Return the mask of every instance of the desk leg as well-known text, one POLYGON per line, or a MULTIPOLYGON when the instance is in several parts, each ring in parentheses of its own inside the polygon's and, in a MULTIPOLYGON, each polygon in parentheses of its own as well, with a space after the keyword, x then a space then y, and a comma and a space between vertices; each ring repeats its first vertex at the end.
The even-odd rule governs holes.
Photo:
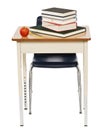
POLYGON ((26 53, 24 53, 23 56, 23 72, 24 86, 24 109, 27 110, 27 76, 26 63, 26 53))
POLYGON ((87 106, 88 108, 87 103, 88 89, 88 43, 86 42, 84 43, 83 54, 83 65, 84 79, 84 126, 87 126, 88 124, 88 116, 87 109, 88 109, 87 106))
POLYGON ((23 116, 23 94, 22 81, 22 59, 23 57, 21 53, 21 48, 20 43, 17 43, 17 54, 18 58, 17 56, 18 62, 18 79, 19 93, 19 103, 20 107, 19 105, 20 109, 20 126, 23 126, 24 125, 23 116))

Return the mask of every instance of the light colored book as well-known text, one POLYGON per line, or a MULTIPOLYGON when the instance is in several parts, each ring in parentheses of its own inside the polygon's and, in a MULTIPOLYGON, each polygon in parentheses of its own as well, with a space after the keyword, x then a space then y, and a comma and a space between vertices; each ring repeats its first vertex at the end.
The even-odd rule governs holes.
POLYGON ((42 17, 42 21, 45 22, 49 22, 59 24, 68 24, 74 22, 78 21, 77 20, 77 18, 76 17, 63 20, 55 19, 54 18, 42 17))
POLYGON ((50 8, 44 9, 42 11, 42 14, 52 15, 57 16, 64 16, 62 17, 72 15, 76 14, 76 10, 67 9, 61 8, 54 7, 50 8))
POLYGON ((75 13, 74 15, 72 15, 64 17, 54 16, 43 14, 41 14, 42 18, 44 17, 45 18, 51 18, 61 20, 65 20, 76 17, 75 13))
POLYGON ((82 33, 86 31, 86 28, 85 27, 77 26, 77 28, 73 30, 69 30, 60 32, 58 32, 45 28, 41 26, 31 26, 33 27, 29 27, 30 32, 35 33, 33 34, 37 33, 49 35, 54 36, 65 38, 66 37, 71 36, 82 33))
POLYGON ((61 32, 59 31, 64 31, 69 30, 76 29, 77 25, 77 23, 75 22, 67 24, 59 24, 48 22, 43 21, 42 24, 43 27, 56 31, 61 32))

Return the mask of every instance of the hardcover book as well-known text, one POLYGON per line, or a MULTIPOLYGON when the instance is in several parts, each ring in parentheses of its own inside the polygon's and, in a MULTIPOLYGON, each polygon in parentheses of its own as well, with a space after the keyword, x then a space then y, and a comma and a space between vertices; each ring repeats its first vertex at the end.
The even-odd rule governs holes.
POLYGON ((68 24, 74 22, 78 21, 77 20, 77 18, 76 17, 64 20, 60 20, 52 18, 48 18, 44 17, 42 18, 42 22, 47 22, 59 24, 68 24))
POLYGON ((63 31, 74 29, 76 29, 77 25, 77 23, 75 22, 64 24, 60 24, 48 22, 43 21, 42 24, 43 27, 56 31, 60 31, 58 32, 63 31))
POLYGON ((64 38, 70 36, 74 35, 85 32, 86 30, 86 28, 85 27, 77 26, 77 28, 72 30, 70 30, 59 32, 54 31, 41 26, 33 26, 29 28, 31 32, 35 33, 39 33, 44 34, 55 36, 64 38))
POLYGON ((65 16, 61 16, 55 15, 56 16, 53 15, 41 14, 42 17, 47 18, 51 18, 61 20, 65 20, 76 17, 75 13, 74 15, 65 16))
POLYGON ((61 16, 67 16, 71 15, 76 14, 76 10, 66 9, 53 7, 51 8, 43 9, 42 12, 42 14, 54 15, 61 16))

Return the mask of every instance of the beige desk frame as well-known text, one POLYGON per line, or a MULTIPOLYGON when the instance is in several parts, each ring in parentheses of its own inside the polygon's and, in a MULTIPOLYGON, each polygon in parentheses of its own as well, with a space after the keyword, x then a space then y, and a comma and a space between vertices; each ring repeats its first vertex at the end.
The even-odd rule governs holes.
MULTIPOLYGON (((29 38, 22 38, 19 33, 19 27, 13 37, 12 40, 17 42, 17 50, 18 72, 18 79, 19 93, 20 111, 20 125, 23 126, 24 124, 23 107, 23 86, 22 84, 24 81, 26 85, 26 54, 29 53, 82 53, 83 55, 83 69, 84 91, 83 98, 84 96, 84 126, 87 126, 87 107, 88 87, 88 40, 90 40, 89 28, 87 26, 87 31, 85 34, 81 34, 76 36, 65 38, 58 38, 50 36, 42 35, 38 36, 40 35, 35 34, 34 36, 30 34, 28 37, 29 38)), ((27 105, 25 102, 25 107, 26 109, 27 105)))

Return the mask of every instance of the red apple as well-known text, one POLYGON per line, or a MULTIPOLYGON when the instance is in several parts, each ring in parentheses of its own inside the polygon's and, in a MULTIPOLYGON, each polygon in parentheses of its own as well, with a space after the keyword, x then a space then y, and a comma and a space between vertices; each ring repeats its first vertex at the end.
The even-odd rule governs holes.
POLYGON ((29 28, 24 26, 25 27, 21 27, 20 29, 20 33, 22 37, 27 37, 29 33, 29 28))

